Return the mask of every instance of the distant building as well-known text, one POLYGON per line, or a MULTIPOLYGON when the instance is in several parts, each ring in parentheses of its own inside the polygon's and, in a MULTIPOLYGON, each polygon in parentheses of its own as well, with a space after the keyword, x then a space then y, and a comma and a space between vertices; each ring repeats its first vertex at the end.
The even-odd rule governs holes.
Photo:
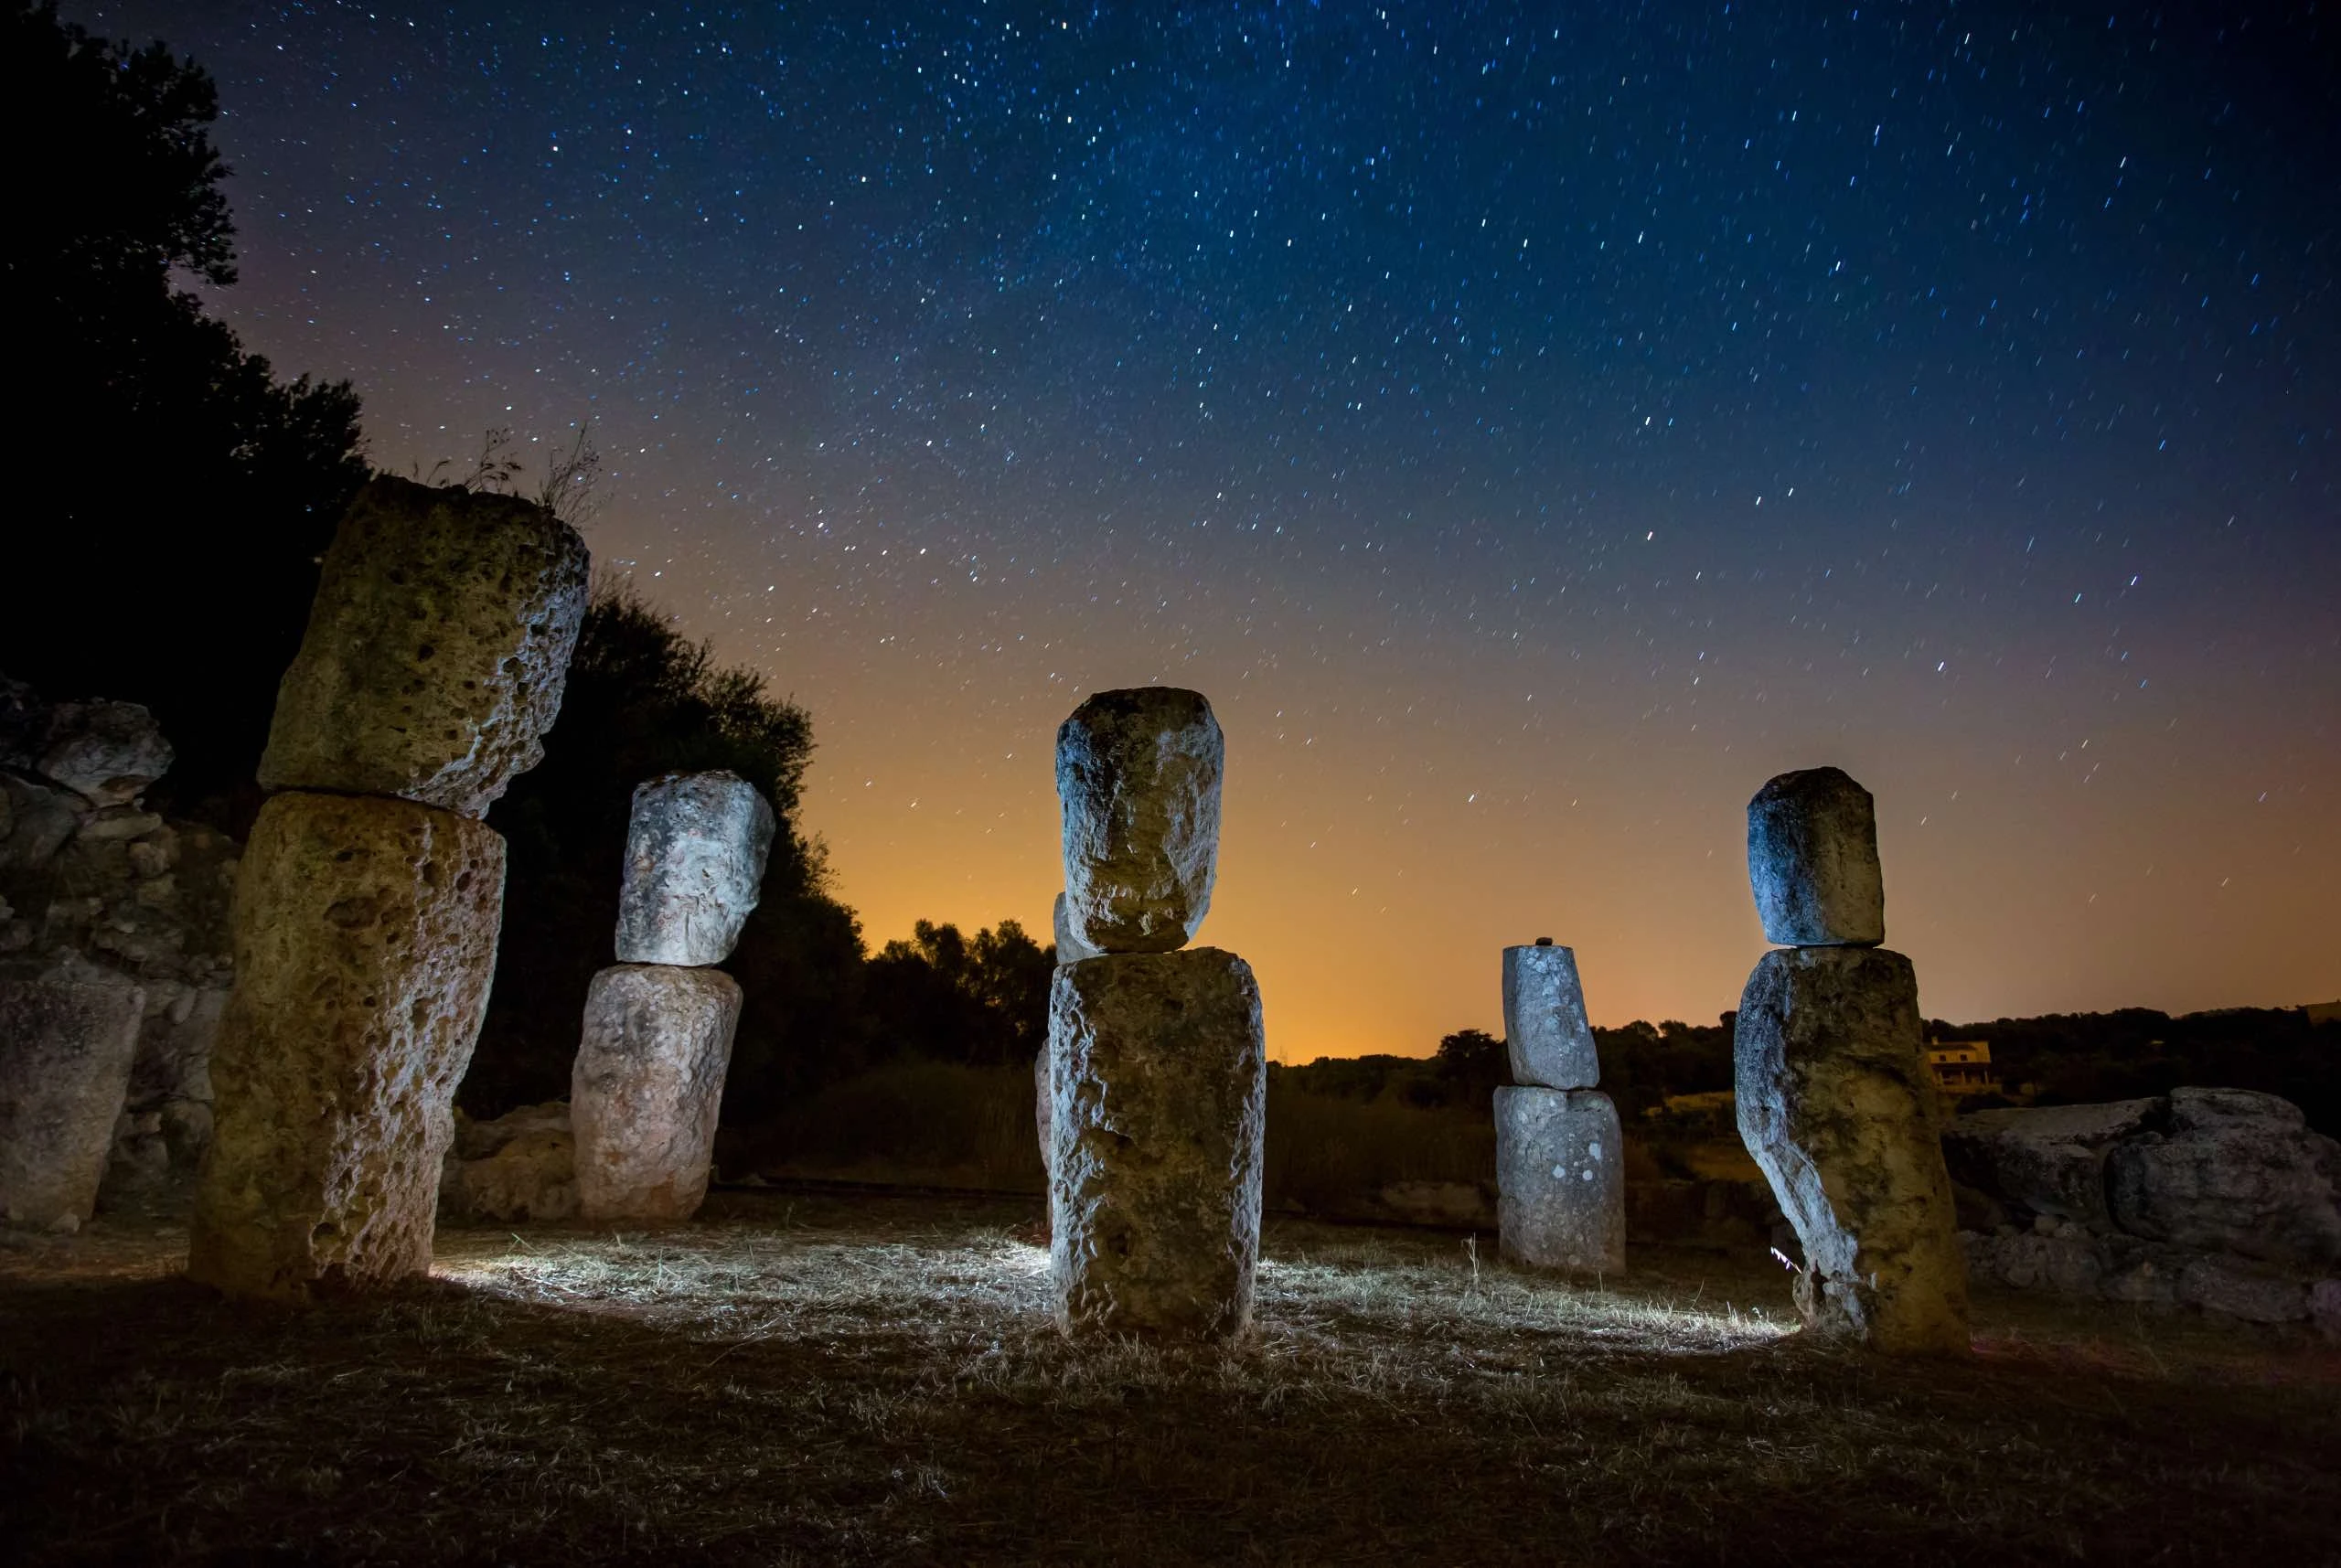
POLYGON ((2000 1093, 2003 1086, 1993 1064, 1989 1040, 1930 1041, 1926 1046, 1927 1062, 1943 1099, 1956 1100, 1971 1096, 2000 1093))

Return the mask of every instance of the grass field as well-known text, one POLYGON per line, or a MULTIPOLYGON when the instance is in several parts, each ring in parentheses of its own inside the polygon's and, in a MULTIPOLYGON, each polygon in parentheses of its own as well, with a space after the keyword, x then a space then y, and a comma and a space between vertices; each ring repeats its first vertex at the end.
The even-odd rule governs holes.
POLYGON ((0 1254, 0 1556, 28 1563, 2327 1563, 2341 1559, 2341 1353, 2303 1334, 1983 1298, 1976 1356, 1959 1363, 1887 1364, 1787 1333, 1787 1278, 1765 1263, 1646 1250, 1625 1278, 1572 1284, 1503 1270, 1451 1233, 1272 1225, 1254 1336, 1229 1350, 1067 1345, 1050 1326, 1033 1206, 1011 1202, 721 1193, 700 1223, 646 1234, 555 1230, 444 1232, 435 1278, 390 1297, 291 1313, 224 1304, 175 1277, 183 1235, 102 1223, 74 1241, 17 1239, 0 1254))

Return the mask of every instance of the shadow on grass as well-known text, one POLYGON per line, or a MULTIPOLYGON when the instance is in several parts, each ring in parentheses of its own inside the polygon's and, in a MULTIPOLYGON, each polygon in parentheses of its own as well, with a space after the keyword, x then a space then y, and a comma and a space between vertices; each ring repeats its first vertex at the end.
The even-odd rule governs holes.
POLYGON ((123 1247, 106 1269, 14 1269, 0 1288, 0 1533, 26 1561, 690 1562, 2324 1562, 2336 1555, 2337 1402, 2330 1356, 2273 1336, 2226 1354, 2186 1331, 2037 1322, 1986 1339, 1989 1353, 1962 1363, 1886 1364, 1781 1336, 1781 1281, 1664 1257, 1599 1290, 1480 1265, 1451 1238, 1285 1225, 1271 1233, 1256 1336, 1234 1351, 1065 1344, 1048 1324, 1042 1254, 1019 1238, 1020 1205, 769 1199, 725 1205, 713 1222, 638 1236, 579 1230, 444 1235, 437 1278, 384 1297, 287 1313, 228 1304, 160 1272, 169 1243, 123 1247))

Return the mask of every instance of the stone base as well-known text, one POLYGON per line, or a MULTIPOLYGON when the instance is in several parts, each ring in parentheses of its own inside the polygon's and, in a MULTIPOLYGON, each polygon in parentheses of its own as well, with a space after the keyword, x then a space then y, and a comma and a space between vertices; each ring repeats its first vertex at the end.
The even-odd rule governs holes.
POLYGON ((1496 1158, 1500 1194, 1498 1209, 1501 1255, 1509 1261, 1534 1267, 1615 1274, 1625 1268, 1625 1200, 1620 1123, 1611 1100, 1599 1091, 1506 1086, 1495 1090, 1496 1158))
POLYGON ((589 988, 583 1037, 572 1077, 571 1105, 579 1213, 589 1220, 688 1220, 704 1200, 722 1089, 743 999, 738 983, 718 969, 621 964, 597 973, 589 988))
POLYGON ((1223 950, 1199 948, 1174 953, 1113 955, 1058 967, 1052 983, 1050 1019, 1051 1109, 1049 1161, 1053 1280, 1059 1324, 1069 1333, 1203 1339, 1235 1336, 1249 1325, 1258 1246, 1266 1096, 1265 1042, 1257 987, 1246 964, 1223 950))
POLYGON ((71 1230, 91 1217, 126 1093, 144 1010, 144 994, 135 982, 85 963, 20 977, 0 977, 0 1218, 11 1222, 71 1230))
POLYGON ((1965 1350, 1968 1345, 1966 1275, 1941 1145, 1937 1092, 1924 1060, 1915 976, 1907 957, 1880 948, 1811 947, 1772 951, 1760 959, 1743 993, 1735 1039, 1737 1118, 1742 1137, 1799 1236, 1808 1265, 1797 1296, 1808 1325, 1897 1353, 1965 1350))
POLYGON ((491 980, 502 905, 505 844, 496 833, 468 817, 401 800, 285 793, 263 806, 241 868, 234 911, 235 986, 223 1011, 211 1058, 215 1130, 198 1178, 188 1275, 234 1295, 300 1298, 317 1289, 361 1287, 427 1271, 441 1164, 452 1135, 452 1098, 476 1041, 491 980))

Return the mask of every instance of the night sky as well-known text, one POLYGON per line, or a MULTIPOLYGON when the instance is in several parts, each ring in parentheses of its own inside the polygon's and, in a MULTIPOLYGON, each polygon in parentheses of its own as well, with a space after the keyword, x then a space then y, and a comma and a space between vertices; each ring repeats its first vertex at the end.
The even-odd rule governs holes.
POLYGON ((1891 944, 1913 955, 1930 1016, 2310 1003, 2341 995, 2341 10, 1983 5, 1324 6, 659 5, 68 5, 93 31, 166 40, 218 77, 243 278, 215 306, 280 368, 355 379, 378 464, 426 471, 504 424, 547 447, 587 417, 615 475, 594 555, 812 711, 819 742, 804 813, 874 944, 925 917, 1044 929, 1058 880, 1053 729, 1087 690, 1160 681, 1204 690, 1228 734, 1221 884, 1202 939, 1253 961, 1275 1057, 1429 1050, 1454 1028, 1500 1029, 1497 948, 1545 934, 1577 948, 1597 1021, 1716 1016, 1764 947, 1744 878, 1745 800, 1772 773, 1835 763, 1877 793, 1891 944))

